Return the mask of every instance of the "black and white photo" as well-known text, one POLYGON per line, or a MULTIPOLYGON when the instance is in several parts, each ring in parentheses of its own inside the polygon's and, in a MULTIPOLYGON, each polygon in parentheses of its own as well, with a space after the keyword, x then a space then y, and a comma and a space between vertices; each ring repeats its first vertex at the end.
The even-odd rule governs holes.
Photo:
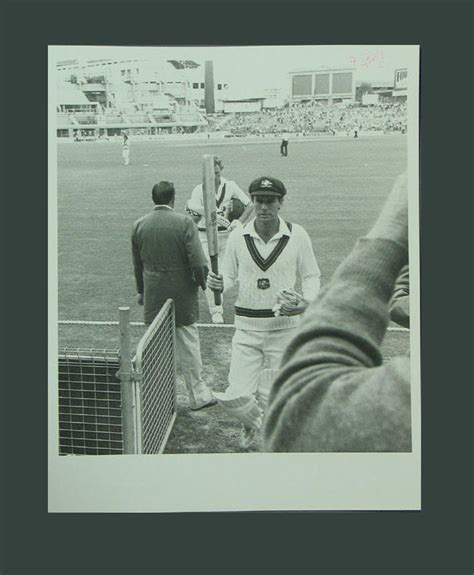
POLYGON ((196 47, 49 46, 49 196, 50 326, 49 451, 51 511, 196 511, 338 509, 418 509, 420 504, 420 450, 418 166, 419 47, 382 45, 196 47), (127 496, 127 484, 144 479, 146 486, 138 499, 127 496), (184 476, 193 473, 197 492, 184 488, 184 476), (94 495, 73 501, 73 490, 89 492, 94 484, 94 495), (284 487, 287 473, 296 489, 284 487))

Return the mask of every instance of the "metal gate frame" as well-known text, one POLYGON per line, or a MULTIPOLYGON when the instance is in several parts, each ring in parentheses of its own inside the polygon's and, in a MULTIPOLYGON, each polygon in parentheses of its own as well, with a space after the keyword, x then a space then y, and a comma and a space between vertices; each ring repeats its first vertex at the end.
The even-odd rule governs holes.
MULTIPOLYGON (((59 362, 68 360, 69 356, 77 363, 78 374, 82 377, 82 362, 87 361, 86 367, 90 369, 90 365, 106 363, 109 357, 115 361, 114 373, 117 387, 120 391, 120 403, 117 410, 121 415, 121 454, 159 454, 163 453, 177 415, 175 313, 173 300, 168 299, 139 342, 135 356, 132 361, 130 322, 130 307, 119 307, 120 350, 72 350, 68 348, 59 351, 58 358, 59 362), (159 352, 164 348, 166 363, 160 373, 160 363, 147 362, 145 353, 150 345, 155 345, 156 351, 153 360, 160 360, 159 352), (161 414, 159 410, 148 412, 144 419, 144 408, 153 410, 155 403, 147 405, 142 404, 149 398, 155 401, 158 408, 163 407, 161 414), (163 398, 154 386, 160 384, 160 374, 165 378, 159 391, 166 391, 163 398), (147 427, 143 420, 155 422, 155 413, 158 424, 157 428, 147 427), (145 433, 148 440, 148 447, 144 446, 145 433), (147 387, 144 394, 145 383, 147 387)), ((80 393, 79 399, 90 401, 89 396, 93 391, 81 391, 81 389, 71 391, 71 396, 80 393)), ((58 378, 58 425, 60 425, 60 382, 58 378)), ((82 419, 85 431, 77 430, 85 434, 90 423, 85 421, 85 415, 82 419)), ((104 385, 93 380, 92 385, 104 385)), ((58 438, 61 442, 61 429, 58 438)), ((75 425, 80 423, 80 416, 75 425)), ((88 418, 94 415, 86 414, 88 418)), ((70 401, 66 396, 65 401, 70 401)))
MULTIPOLYGON (((145 354, 149 346, 153 345, 154 337, 159 329, 167 323, 168 321, 171 327, 172 338, 171 343, 172 361, 171 374, 173 385, 171 404, 172 411, 171 416, 166 423, 166 430, 161 440, 159 449, 151 453, 162 454, 176 419, 177 411, 176 376, 176 347, 175 324, 175 313, 174 302, 172 299, 168 299, 150 325, 138 344, 136 354, 132 363, 132 379, 131 386, 134 417, 133 418, 134 422, 133 453, 142 454, 149 454, 144 449, 144 431, 143 427, 144 415, 144 408, 143 399, 145 395, 145 388, 144 373, 146 365, 146 361, 144 361, 145 354)), ((126 443, 125 438, 126 434, 124 432, 124 446, 126 443)), ((123 357, 131 357, 126 355, 123 357)))

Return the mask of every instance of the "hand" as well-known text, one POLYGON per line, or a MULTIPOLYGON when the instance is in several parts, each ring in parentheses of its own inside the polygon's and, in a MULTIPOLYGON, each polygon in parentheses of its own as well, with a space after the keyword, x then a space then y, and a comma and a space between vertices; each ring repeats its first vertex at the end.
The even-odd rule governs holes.
POLYGON ((372 239, 386 239, 394 241, 408 249, 408 188, 407 175, 406 172, 398 177, 378 218, 374 225, 366 237, 372 239))
POLYGON ((293 304, 286 302, 282 303, 280 309, 280 315, 285 316, 292 316, 299 315, 305 312, 307 308, 309 303, 307 300, 301 299, 297 304, 293 304))
POLYGON ((202 218, 204 213, 203 209, 199 204, 191 202, 193 200, 189 200, 186 204, 185 208, 185 212, 190 216, 197 225, 202 218))
POLYGON ((277 296, 277 303, 273 310, 278 310, 276 315, 291 316, 300 315, 307 309, 309 302, 293 289, 282 289, 277 296))
POLYGON ((209 271, 209 273, 207 277, 207 287, 208 287, 213 290, 217 291, 222 292, 224 288, 222 275, 209 271))
POLYGON ((137 304, 139 305, 143 305, 144 303, 144 298, 143 294, 139 293, 138 295, 137 293, 137 304))
POLYGON ((217 225, 220 227, 224 227, 228 229, 231 224, 230 223, 228 219, 223 216, 219 214, 218 213, 216 218, 217 222, 217 225))

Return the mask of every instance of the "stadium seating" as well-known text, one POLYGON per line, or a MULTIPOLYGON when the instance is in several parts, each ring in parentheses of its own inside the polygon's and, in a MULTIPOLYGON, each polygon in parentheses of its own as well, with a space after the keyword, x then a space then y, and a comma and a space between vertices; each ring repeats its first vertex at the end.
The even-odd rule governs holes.
POLYGON ((150 119, 146 113, 140 113, 136 112, 138 113, 127 113, 126 116, 127 121, 131 124, 146 124, 150 123, 150 119))
POLYGON ((208 131, 225 131, 226 135, 237 137, 251 135, 261 136, 271 134, 278 135, 284 132, 292 134, 310 135, 343 133, 352 134, 355 130, 369 132, 405 132, 407 127, 407 103, 385 103, 372 106, 362 106, 358 104, 344 106, 336 105, 328 105, 316 102, 296 103, 282 108, 263 110, 259 112, 226 114, 218 116, 210 115, 206 120, 200 110, 177 106, 175 112, 157 111, 152 112, 132 111, 125 113, 118 109, 107 109, 104 113, 96 114, 92 111, 77 111, 73 113, 57 112, 58 129, 66 129, 70 126, 109 126, 113 128, 146 128, 166 124, 170 127, 173 123, 177 129, 174 133, 186 133, 185 126, 206 126, 208 131), (180 125, 184 130, 179 130, 180 125))
POLYGON ((124 123, 123 120, 122 115, 117 111, 108 111, 105 113, 106 123, 109 124, 120 124, 124 123))
POLYGON ((97 122, 97 117, 95 114, 88 112, 77 112, 73 115, 79 124, 84 125, 96 124, 97 122))
POLYGON ((77 122, 74 122, 74 116, 71 115, 63 112, 58 112, 57 115, 57 121, 58 125, 69 125, 74 126, 72 125, 77 125, 77 122))
POLYGON ((225 126, 233 135, 252 134, 266 134, 286 132, 293 133, 350 132, 355 129, 367 131, 382 131, 386 132, 406 130, 407 120, 406 104, 383 104, 367 107, 356 105, 341 107, 322 104, 313 102, 297 104, 282 109, 266 110, 256 113, 240 113, 234 114, 225 126))

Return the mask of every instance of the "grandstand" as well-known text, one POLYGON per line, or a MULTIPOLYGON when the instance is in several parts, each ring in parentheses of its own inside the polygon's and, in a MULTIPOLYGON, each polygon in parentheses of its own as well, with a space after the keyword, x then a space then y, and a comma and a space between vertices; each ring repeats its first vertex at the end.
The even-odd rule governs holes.
POLYGON ((176 72, 174 64, 159 68, 137 60, 99 60, 82 63, 75 61, 59 62, 57 66, 57 138, 75 140, 116 136, 124 129, 135 135, 156 135, 164 133, 190 133, 203 130, 208 124, 205 116, 188 91, 188 81, 176 72))
POLYGON ((235 136, 250 134, 258 135, 288 133, 305 135, 318 134, 333 134, 350 132, 356 127, 360 131, 388 133, 397 132, 405 133, 407 125, 407 108, 405 102, 388 103, 366 106, 355 104, 345 106, 329 105, 316 102, 305 102, 289 105, 281 109, 271 110, 266 110, 256 113, 240 113, 232 115, 225 124, 225 129, 235 136))
POLYGON ((274 90, 265 95, 249 94, 244 98, 231 97, 227 84, 215 81, 216 106, 215 113, 208 113, 203 109, 204 83, 196 80, 202 79, 202 67, 195 62, 173 60, 160 65, 134 60, 111 61, 98 60, 80 64, 76 61, 60 62, 57 66, 57 138, 73 141, 116 137, 125 129, 132 135, 150 137, 168 134, 197 134, 207 132, 218 132, 225 137, 278 135, 284 132, 300 135, 346 135, 354 132, 387 133, 406 132, 407 120, 406 91, 406 69, 396 71, 394 84, 361 86, 356 80, 353 69, 318 69, 289 71, 290 85, 286 100, 274 90))

